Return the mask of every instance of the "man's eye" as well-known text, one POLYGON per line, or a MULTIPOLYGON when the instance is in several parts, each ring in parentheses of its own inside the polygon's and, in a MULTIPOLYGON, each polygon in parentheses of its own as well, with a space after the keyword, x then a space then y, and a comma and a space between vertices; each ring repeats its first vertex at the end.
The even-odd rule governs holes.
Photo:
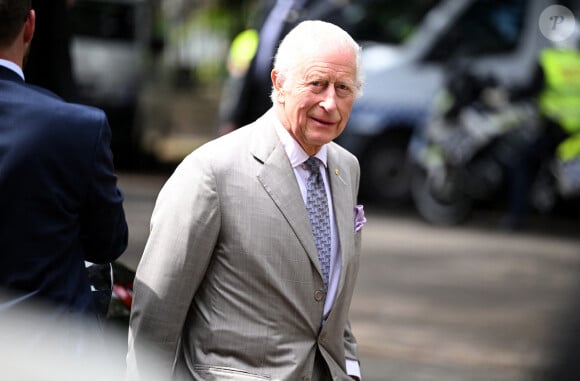
POLYGON ((339 84, 336 86, 336 90, 339 95, 347 95, 351 93, 352 91, 351 87, 348 86, 344 84, 339 84))
POLYGON ((310 84, 311 91, 315 93, 319 93, 323 91, 325 84, 323 81, 311 81, 310 84))

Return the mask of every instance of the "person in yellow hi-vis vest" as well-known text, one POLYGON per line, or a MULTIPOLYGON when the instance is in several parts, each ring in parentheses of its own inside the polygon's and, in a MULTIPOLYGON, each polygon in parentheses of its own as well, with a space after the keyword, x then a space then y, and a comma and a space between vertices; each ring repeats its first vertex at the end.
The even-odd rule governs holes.
POLYGON ((541 53, 541 62, 544 73, 545 85, 539 100, 540 110, 545 117, 557 124, 566 135, 563 141, 556 148, 558 163, 557 170, 559 189, 565 197, 580 193, 580 52, 576 46, 564 49, 548 48, 541 53))
POLYGON ((259 35, 256 29, 249 28, 242 31, 234 38, 231 44, 227 61, 228 72, 233 76, 238 78, 244 75, 248 69, 257 49, 259 40, 259 35))
POLYGON ((560 49, 554 48, 548 48, 541 52, 540 60, 542 68, 544 72, 544 78, 545 85, 539 100, 542 113, 550 119, 556 122, 569 134, 574 134, 580 131, 580 51, 575 48, 560 49))
MULTIPOLYGON (((236 35, 232 41, 227 59, 228 78, 224 84, 224 89, 219 111, 219 119, 224 119, 226 116, 231 114, 239 101, 238 98, 242 90, 244 78, 256 53, 259 42, 259 35, 257 30, 252 28, 248 28, 236 35)), ((218 134, 222 135, 234 129, 225 123, 219 122, 218 129, 218 134)))
POLYGON ((562 198, 580 195, 580 54, 577 34, 562 44, 554 44, 540 52, 537 72, 527 89, 523 89, 527 96, 537 96, 543 127, 537 138, 523 150, 511 169, 512 173, 510 181, 508 215, 502 220, 501 227, 508 230, 520 229, 523 225, 532 203, 537 208, 549 210, 553 207, 558 193, 562 198), (552 193, 539 194, 532 190, 541 167, 549 158, 556 156, 555 170, 557 184, 543 189, 552 189, 552 193))

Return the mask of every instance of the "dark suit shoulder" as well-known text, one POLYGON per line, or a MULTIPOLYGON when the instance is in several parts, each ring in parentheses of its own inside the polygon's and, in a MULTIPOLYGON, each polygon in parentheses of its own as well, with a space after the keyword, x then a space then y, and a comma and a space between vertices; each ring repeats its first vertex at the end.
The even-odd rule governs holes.
POLYGON ((12 147, 18 147, 19 157, 25 157, 29 160, 48 160, 69 161, 78 164, 83 163, 88 164, 92 161, 101 142, 108 144, 111 134, 105 113, 101 110, 90 106, 68 103, 50 92, 22 82, 8 81, 0 82, 0 102, 4 107, 3 120, 18 120, 16 124, 1 124, 4 128, 4 136, 9 140, 12 147))
POLYGON ((36 105, 40 108, 46 108, 61 112, 63 117, 91 119, 100 120, 105 117, 104 111, 98 108, 91 106, 82 104, 67 102, 51 91, 34 85, 28 85, 29 89, 37 94, 38 99, 33 98, 36 105))
POLYGON ((16 93, 14 95, 16 106, 20 108, 24 111, 28 110, 36 114, 50 126, 53 133, 64 132, 71 134, 85 134, 92 130, 100 130, 106 123, 106 116, 103 110, 91 106, 67 102, 55 94, 45 89, 32 85, 27 85, 20 94, 16 93))

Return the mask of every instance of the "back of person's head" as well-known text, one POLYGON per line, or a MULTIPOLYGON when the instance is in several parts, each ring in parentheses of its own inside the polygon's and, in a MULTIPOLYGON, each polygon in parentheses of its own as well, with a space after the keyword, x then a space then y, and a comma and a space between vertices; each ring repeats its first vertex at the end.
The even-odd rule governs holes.
POLYGON ((295 27, 284 37, 279 46, 274 61, 274 70, 278 72, 278 75, 290 82, 294 80, 293 75, 303 66, 305 58, 310 57, 330 48, 337 50, 351 51, 356 58, 356 72, 357 96, 360 95, 360 91, 362 84, 362 71, 360 68, 360 47, 356 41, 345 31, 336 25, 326 22, 318 20, 308 20, 300 23, 295 27))
POLYGON ((0 0, 0 47, 5 47, 11 44, 16 38, 21 30, 31 8, 31 0, 0 0))

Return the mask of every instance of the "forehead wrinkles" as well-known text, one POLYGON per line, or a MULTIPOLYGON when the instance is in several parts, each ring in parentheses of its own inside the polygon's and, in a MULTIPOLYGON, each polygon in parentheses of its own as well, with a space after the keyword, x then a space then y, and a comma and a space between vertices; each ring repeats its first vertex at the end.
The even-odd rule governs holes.
POLYGON ((340 64, 326 63, 328 64, 321 63, 323 64, 316 64, 308 66, 305 70, 303 74, 304 74, 304 80, 321 79, 331 80, 339 82, 354 83, 355 81, 355 76, 354 69, 348 65, 340 64))

